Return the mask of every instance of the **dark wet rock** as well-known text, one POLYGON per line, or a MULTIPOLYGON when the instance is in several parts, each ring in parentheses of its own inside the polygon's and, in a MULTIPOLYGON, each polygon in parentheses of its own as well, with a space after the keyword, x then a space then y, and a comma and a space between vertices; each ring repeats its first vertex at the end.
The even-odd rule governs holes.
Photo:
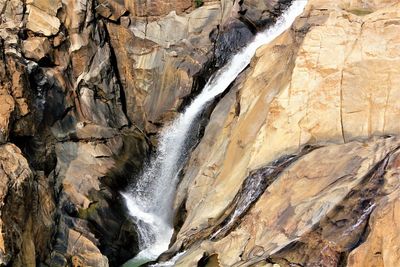
POLYGON ((290 0, 277 0, 269 1, 265 0, 261 1, 253 0, 244 0, 240 6, 240 11, 238 12, 241 20, 257 29, 262 29, 271 24, 277 19, 282 12, 282 10, 286 10, 290 5, 292 1, 290 0))
POLYGON ((215 59, 213 60, 214 68, 218 68, 224 65, 231 57, 233 55, 246 46, 253 37, 256 32, 245 24, 239 20, 233 19, 227 24, 217 33, 211 35, 212 39, 215 44, 214 51, 213 51, 215 59), (212 36, 216 34, 216 38, 212 36))
POLYGON ((368 233, 367 224, 371 214, 384 194, 384 176, 388 167, 388 163, 393 153, 399 154, 397 150, 391 153, 381 161, 376 164, 363 179, 361 183, 356 187, 323 219, 315 226, 313 230, 285 248, 271 256, 269 260, 282 266, 291 266, 291 264, 302 266, 342 266, 346 265, 347 255, 364 240, 368 233))

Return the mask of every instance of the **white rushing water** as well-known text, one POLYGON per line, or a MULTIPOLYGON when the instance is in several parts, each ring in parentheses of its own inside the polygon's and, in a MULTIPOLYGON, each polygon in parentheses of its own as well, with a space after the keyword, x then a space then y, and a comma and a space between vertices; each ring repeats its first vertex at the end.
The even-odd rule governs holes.
POLYGON ((143 250, 125 266, 138 266, 142 263, 156 259, 161 253, 168 249, 170 239, 173 233, 172 216, 172 208, 177 182, 177 176, 183 160, 187 152, 187 139, 193 123, 206 105, 217 96, 225 91, 228 87, 245 68, 249 64, 257 49, 262 45, 269 43, 291 26, 296 17, 302 13, 307 2, 306 0, 297 0, 288 8, 274 26, 261 33, 257 34, 253 41, 238 53, 209 80, 202 91, 184 111, 168 126, 164 128, 160 135, 158 151, 145 168, 134 189, 122 194, 125 199, 128 210, 139 228, 140 240, 139 246, 143 250))

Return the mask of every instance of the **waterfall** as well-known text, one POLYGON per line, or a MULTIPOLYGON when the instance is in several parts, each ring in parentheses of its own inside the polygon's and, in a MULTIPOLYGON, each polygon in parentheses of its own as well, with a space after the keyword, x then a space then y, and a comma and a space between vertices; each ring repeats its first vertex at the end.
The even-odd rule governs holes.
POLYGON ((272 41, 290 27, 296 17, 302 13, 307 2, 306 0, 295 0, 272 27, 263 32, 256 35, 253 41, 239 52, 209 80, 202 91, 184 111, 169 125, 162 130, 159 139, 159 147, 154 156, 146 166, 134 189, 122 194, 129 212, 139 229, 140 240, 139 245, 142 250, 127 266, 138 266, 143 263, 154 260, 163 252, 168 249, 170 239, 173 233, 172 216, 172 208, 177 182, 177 176, 188 149, 187 144, 187 139, 194 122, 205 106, 218 95, 224 92, 227 88, 246 67, 250 62, 255 53, 257 48, 272 41))

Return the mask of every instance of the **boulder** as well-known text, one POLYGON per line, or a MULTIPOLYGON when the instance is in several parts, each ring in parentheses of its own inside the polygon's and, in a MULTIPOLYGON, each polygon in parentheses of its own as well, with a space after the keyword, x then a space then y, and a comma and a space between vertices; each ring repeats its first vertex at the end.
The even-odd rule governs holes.
POLYGON ((37 61, 39 61, 45 58, 50 58, 51 46, 49 40, 45 37, 33 37, 23 41, 22 48, 23 53, 26 58, 31 59, 37 61))
POLYGON ((48 14, 48 15, 56 17, 57 15, 58 10, 62 7, 62 0, 27 0, 26 3, 26 5, 31 5, 36 7, 42 11, 48 14))
POLYGON ((59 19, 56 17, 47 13, 36 6, 30 5, 27 12, 28 12, 26 27, 30 30, 36 33, 45 35, 46 36, 51 36, 57 34, 59 30, 61 24, 59 19))
POLYGON ((99 0, 98 3, 97 7, 95 8, 96 12, 102 16, 111 20, 116 21, 123 15, 128 11, 125 9, 123 1, 107 0, 99 0))

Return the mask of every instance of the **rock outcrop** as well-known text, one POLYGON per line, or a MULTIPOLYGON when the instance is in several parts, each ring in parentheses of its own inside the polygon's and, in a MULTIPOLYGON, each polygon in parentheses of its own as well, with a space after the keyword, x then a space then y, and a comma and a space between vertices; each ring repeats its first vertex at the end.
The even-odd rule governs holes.
POLYGON ((265 5, 256 5, 251 1, 196 1, 178 0, 171 2, 160 1, 70 0, 0 0, 0 150, 9 153, 0 157, 0 166, 4 173, 0 182, 4 185, 1 212, 1 264, 12 266, 119 266, 138 252, 137 230, 126 213, 119 191, 123 190, 140 170, 157 140, 155 136, 163 124, 171 119, 198 91, 210 75, 251 38, 258 29, 273 23, 286 6, 288 1, 273 1, 265 5))
POLYGON ((398 192, 397 169, 399 127, 395 122, 400 110, 397 104, 399 69, 399 35, 400 7, 398 1, 372 1, 368 5, 361 1, 323 1, 313 0, 308 2, 307 8, 290 29, 269 45, 260 48, 242 82, 222 99, 212 114, 202 140, 192 154, 178 189, 175 208, 181 224, 177 226, 177 234, 168 255, 181 251, 187 251, 177 262, 176 266, 191 266, 213 262, 211 266, 266 266, 276 264, 284 266, 394 266, 399 263, 396 226, 389 231, 386 227, 389 214, 396 214, 396 197, 398 192), (286 166, 279 165, 282 160, 296 157, 295 161, 286 166), (304 155, 303 146, 315 147, 304 155), (387 230, 390 237, 383 235, 387 230))
MULTIPOLYGON (((307 8, 290 29, 270 44, 259 49, 249 68, 244 71, 230 88, 203 114, 202 123, 209 123, 197 133, 201 138, 183 171, 175 202, 176 231, 169 250, 161 258, 170 258, 178 252, 186 251, 177 262, 177 266, 397 266, 399 262, 399 170, 400 128, 396 122, 400 112, 398 101, 400 93, 400 5, 397 0, 309 0, 307 8)), ((139 252, 137 230, 128 216, 119 192, 125 189, 140 171, 145 160, 157 144, 157 133, 197 94, 209 77, 260 30, 271 25, 292 1, 286 0, 203 0, 146 0, 0 0, 0 266, 119 266, 139 252)))
MULTIPOLYGON (((28 246, 24 243, 34 242, 30 237, 32 233, 25 233, 28 229, 26 222, 29 218, 32 207, 33 193, 32 195, 33 179, 33 174, 26 159, 21 155, 21 151, 13 144, 4 144, 0 146, 0 156, 2 163, 0 166, 0 202, 1 218, 0 225, 1 229, 0 242, 0 264, 7 265, 13 257, 17 254, 21 247, 28 246)), ((29 251, 31 255, 23 255, 30 260, 35 260, 34 251, 29 251)))

